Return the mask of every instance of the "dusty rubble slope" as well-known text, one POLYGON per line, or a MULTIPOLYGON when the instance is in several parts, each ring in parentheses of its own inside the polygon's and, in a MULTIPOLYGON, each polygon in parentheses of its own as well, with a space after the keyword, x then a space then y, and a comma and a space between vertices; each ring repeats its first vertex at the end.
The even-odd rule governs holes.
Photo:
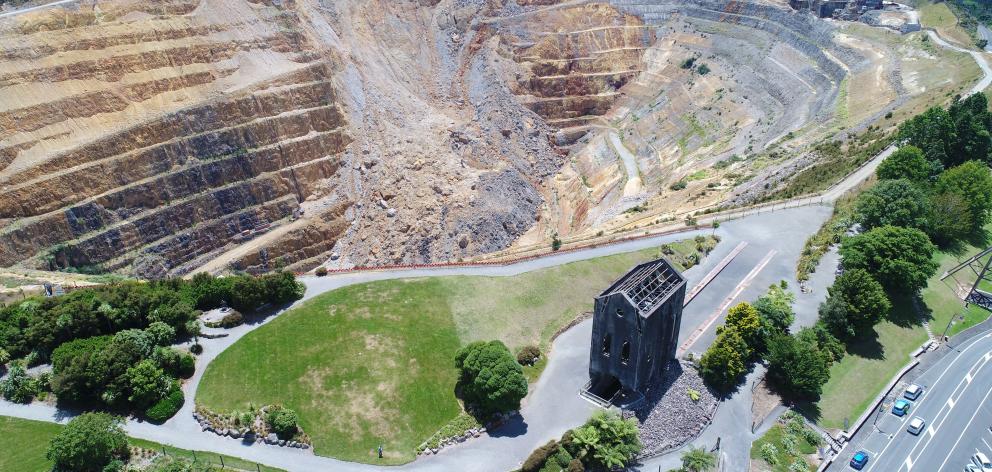
POLYGON ((151 277, 205 270, 311 269, 319 264, 381 264, 455 260, 561 234, 594 231, 634 204, 707 206, 725 197, 739 181, 710 174, 709 197, 692 200, 662 192, 672 183, 731 155, 753 153, 791 133, 828 131, 844 78, 878 67, 878 94, 891 96, 867 112, 866 119, 898 98, 900 78, 870 45, 839 41, 832 25, 774 3, 715 0, 615 0, 611 2, 530 0, 84 0, 76 3, 0 19, 0 266, 110 270, 151 277))

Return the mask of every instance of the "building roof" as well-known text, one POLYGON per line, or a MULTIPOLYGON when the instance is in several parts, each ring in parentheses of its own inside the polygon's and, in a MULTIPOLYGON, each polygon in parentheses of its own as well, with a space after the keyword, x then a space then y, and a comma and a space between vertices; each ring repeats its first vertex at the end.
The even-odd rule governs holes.
POLYGON ((603 297, 621 293, 630 301, 631 305, 637 307, 640 316, 647 317, 659 306, 665 302, 686 280, 663 258, 637 265, 599 295, 603 297))

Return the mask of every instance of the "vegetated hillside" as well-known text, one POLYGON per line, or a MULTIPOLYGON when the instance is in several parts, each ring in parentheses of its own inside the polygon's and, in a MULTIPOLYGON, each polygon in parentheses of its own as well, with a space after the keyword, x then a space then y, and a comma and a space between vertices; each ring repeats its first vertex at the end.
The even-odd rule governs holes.
POLYGON ((845 81, 868 80, 858 86, 881 97, 846 116, 854 125, 895 102, 902 92, 898 61, 889 50, 775 2, 636 0, 588 2, 477 0, 84 0, 0 19, 0 266, 131 273, 144 277, 230 269, 260 272, 281 268, 305 270, 327 262, 339 266, 453 260, 562 235, 596 231, 634 205, 661 213, 680 207, 704 208, 720 201, 736 186, 783 164, 749 159, 780 138, 795 136, 796 147, 831 131, 845 81), (666 191, 673 182, 689 180, 687 193, 666 191), (743 156, 715 170, 706 168, 733 155, 743 156))

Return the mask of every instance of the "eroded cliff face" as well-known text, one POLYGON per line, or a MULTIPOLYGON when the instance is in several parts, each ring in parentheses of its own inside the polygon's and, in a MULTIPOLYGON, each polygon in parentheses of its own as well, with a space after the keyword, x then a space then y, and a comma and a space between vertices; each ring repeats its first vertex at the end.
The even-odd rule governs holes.
MULTIPOLYGON (((591 231, 614 220, 624 209, 659 197, 670 205, 699 204, 661 192, 673 181, 711 165, 715 159, 762 146, 799 127, 826 121, 843 75, 863 62, 863 56, 833 44, 829 26, 762 2, 635 0, 572 2, 545 0, 86 0, 45 10, 0 18, 0 264, 55 269, 92 267, 147 276, 234 269, 251 271, 456 260, 562 234, 591 231), (620 154, 608 137, 612 131, 631 152, 620 154), (708 72, 684 65, 688 58, 707 64, 708 72)), ((718 184, 729 191, 735 184, 727 178, 718 184)))

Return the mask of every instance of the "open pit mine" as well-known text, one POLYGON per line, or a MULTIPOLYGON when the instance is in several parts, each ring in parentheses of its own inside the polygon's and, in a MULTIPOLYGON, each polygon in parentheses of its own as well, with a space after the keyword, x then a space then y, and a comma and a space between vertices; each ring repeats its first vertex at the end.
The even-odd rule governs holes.
POLYGON ((452 261, 550 241, 553 234, 569 238, 621 227, 625 211, 649 209, 656 217, 750 199, 768 178, 783 179, 817 159, 807 151, 815 142, 865 125, 937 87, 908 72, 910 60, 931 66, 941 58, 905 38, 907 31, 819 17, 813 11, 792 8, 787 1, 656 0, 78 0, 19 13, 8 4, 0 17, 0 267, 107 272, 152 278, 206 271, 264 271, 452 261))

